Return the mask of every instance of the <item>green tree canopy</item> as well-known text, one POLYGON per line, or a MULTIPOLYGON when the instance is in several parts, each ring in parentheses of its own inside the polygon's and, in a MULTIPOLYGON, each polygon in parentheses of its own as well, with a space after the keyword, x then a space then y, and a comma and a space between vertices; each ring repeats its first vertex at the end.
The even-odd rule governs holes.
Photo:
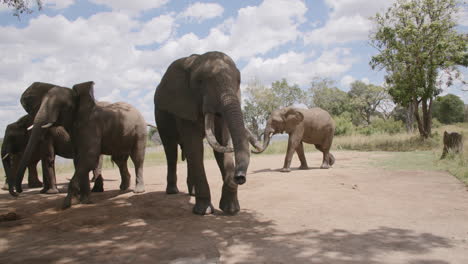
MULTIPOLYGON (((460 3, 456 0, 398 0, 383 14, 377 14, 373 19, 377 29, 371 36, 371 44, 380 52, 370 60, 370 64, 373 69, 385 69, 387 73, 385 80, 389 87, 389 92, 395 103, 405 106, 414 103, 414 113, 421 136, 427 137, 431 134, 432 118, 431 108, 433 100, 441 91, 442 83, 438 81, 438 75, 441 71, 450 72, 456 71, 456 65, 466 61, 467 35, 457 33, 455 14, 460 3), (419 113, 422 109, 422 119, 419 113)), ((444 84, 451 85, 452 81, 450 77, 444 84)))
MULTIPOLYGON (((19 17, 21 15, 19 14, 28 13, 32 13, 32 9, 30 7, 30 1, 26 0, 0 0, 0 3, 6 5, 14 10, 13 16, 14 15, 19 17)), ((35 4, 36 3, 39 10, 42 9, 42 0, 34 0, 35 4)))
POLYGON ((337 88, 334 81, 326 78, 315 78, 312 82, 309 91, 309 95, 306 104, 309 108, 315 107, 319 107, 327 111, 332 115, 337 116, 343 113, 348 110, 349 106, 349 98, 347 93, 337 88))
POLYGON ((358 115, 367 125, 371 125, 371 117, 375 115, 380 115, 379 108, 389 97, 387 91, 382 87, 371 84, 367 84, 361 81, 356 81, 351 84, 351 88, 348 94, 351 108, 352 108, 354 113, 358 115))
POLYGON ((461 98, 453 94, 448 94, 444 96, 439 97, 438 96, 434 102, 433 109, 433 113, 434 117, 438 119, 441 123, 448 124, 459 122, 464 122, 464 110, 465 106, 461 98))
POLYGON ((257 80, 250 82, 244 93, 245 96, 243 112, 245 121, 248 128, 255 134, 259 136, 261 132, 261 127, 269 117, 270 113, 277 109, 293 105, 294 104, 303 102, 305 97, 304 91, 297 85, 290 85, 285 78, 280 81, 276 81, 272 83, 272 87, 270 88, 263 85, 257 80))

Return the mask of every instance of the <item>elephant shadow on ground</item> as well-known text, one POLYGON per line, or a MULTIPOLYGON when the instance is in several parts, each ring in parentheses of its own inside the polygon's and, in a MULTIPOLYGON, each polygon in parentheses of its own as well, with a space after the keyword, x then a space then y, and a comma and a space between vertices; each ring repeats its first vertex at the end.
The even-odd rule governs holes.
MULTIPOLYGON (((244 209, 236 216, 225 216, 218 211, 213 215, 203 217, 192 214, 193 198, 186 194, 167 195, 163 192, 151 192, 135 195, 126 194, 120 195, 118 190, 112 190, 93 197, 94 204, 86 205, 79 205, 67 210, 49 210, 63 200, 63 195, 53 197, 43 200, 37 197, 24 206, 23 201, 17 201, 10 205, 17 206, 24 218, 18 221, 0 223, 0 231, 3 235, 0 239, 0 263, 217 263, 221 262, 244 263, 262 262, 269 263, 336 263, 340 264, 381 263, 380 257, 391 253, 421 256, 436 249, 453 247, 446 238, 427 233, 418 233, 411 230, 386 227, 381 227, 360 233, 337 229, 325 232, 318 230, 308 229, 295 232, 281 232, 274 220, 265 219, 257 212, 244 209), (39 209, 30 211, 31 206, 39 209)), ((442 260, 422 258, 411 263, 449 263, 442 260)))
MULTIPOLYGON (((281 172, 282 168, 272 169, 273 168, 269 168, 265 169, 255 170, 249 173, 250 174, 254 174, 266 172, 272 172, 283 173, 285 172, 281 172)), ((298 167, 293 167, 295 168, 290 168, 291 172, 293 171, 297 171, 318 170, 322 168, 318 167, 309 167, 306 169, 301 169, 298 167)))

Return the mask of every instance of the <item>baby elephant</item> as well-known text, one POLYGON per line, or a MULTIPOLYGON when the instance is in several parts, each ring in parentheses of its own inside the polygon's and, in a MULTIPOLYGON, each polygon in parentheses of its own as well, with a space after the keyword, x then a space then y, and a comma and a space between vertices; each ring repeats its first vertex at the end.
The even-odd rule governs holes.
POLYGON ((332 118, 328 112, 320 108, 302 109, 291 107, 276 110, 270 115, 264 132, 263 149, 257 152, 253 151, 255 153, 262 153, 268 146, 272 135, 280 133, 288 133, 289 137, 286 157, 281 172, 290 172, 290 167, 293 154, 297 151, 301 164, 300 169, 308 169, 308 167, 304 152, 303 142, 316 145, 314 146, 323 153, 323 161, 321 167, 323 169, 328 169, 334 164, 335 160, 334 156, 329 152, 332 144, 335 128, 335 124, 332 118))
POLYGON ((130 156, 135 166, 136 180, 135 193, 139 193, 144 192, 143 169, 147 134, 146 123, 139 111, 129 104, 121 102, 110 104, 100 105, 96 103, 94 99, 93 82, 86 82, 73 86, 73 90, 76 100, 76 110, 73 118, 72 139, 74 146, 76 155, 74 160, 75 164, 75 173, 69 185, 68 193, 64 203, 64 208, 70 207, 72 202, 72 198, 80 194, 80 199, 81 203, 88 203, 90 190, 88 172, 97 166, 100 154, 111 155, 113 160, 119 168, 122 179, 120 190, 128 190, 130 183, 130 175, 128 171, 127 161, 130 156))

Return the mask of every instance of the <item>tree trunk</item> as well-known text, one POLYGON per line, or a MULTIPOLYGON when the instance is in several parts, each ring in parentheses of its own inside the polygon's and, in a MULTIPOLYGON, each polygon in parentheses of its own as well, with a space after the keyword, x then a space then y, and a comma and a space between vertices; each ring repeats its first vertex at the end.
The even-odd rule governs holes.
POLYGON ((432 98, 428 98, 430 99, 422 99, 421 102, 421 108, 423 116, 422 115, 422 119, 419 114, 419 102, 415 98, 414 103, 415 108, 414 111, 414 115, 418 124, 418 129, 421 136, 425 139, 426 139, 431 135, 432 121, 432 98), (427 100, 429 100, 429 105, 427 101, 427 100))
POLYGON ((444 133, 443 144, 444 142, 443 152, 441 158, 441 160, 445 158, 449 151, 455 153, 462 153, 463 151, 463 138, 461 134, 454 132, 449 134, 446 130, 444 133))
POLYGON ((407 108, 406 115, 406 128, 408 133, 412 133, 414 132, 414 128, 413 126, 414 122, 414 118, 415 106, 413 102, 410 102, 407 108))

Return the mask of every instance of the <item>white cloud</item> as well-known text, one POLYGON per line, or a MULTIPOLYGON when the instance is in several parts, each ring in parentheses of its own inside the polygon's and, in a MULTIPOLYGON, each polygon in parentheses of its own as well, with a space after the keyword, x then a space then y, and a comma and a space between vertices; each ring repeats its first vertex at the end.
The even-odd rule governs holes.
POLYGON ((394 0, 332 0, 325 0, 326 4, 332 9, 330 16, 332 20, 333 19, 345 16, 353 16, 358 15, 364 18, 368 18, 375 15, 378 12, 383 13, 386 9, 386 8, 390 7, 394 0))
POLYGON ((46 8, 59 9, 64 9, 74 4, 75 0, 43 0, 42 2, 44 7, 46 8))
POLYGON ((335 19, 329 20, 324 27, 319 28, 307 34, 304 39, 306 44, 323 44, 323 45, 339 43, 345 43, 355 41, 364 40, 368 39, 368 35, 371 28, 371 21, 362 17, 363 16, 356 15, 348 18, 348 16, 335 19))
POLYGON ((130 14, 137 14, 142 11, 146 11, 152 9, 158 8, 164 5, 170 1, 168 0, 89 0, 90 2, 107 6, 111 8, 112 10, 130 14))
POLYGON ((289 52, 282 54, 275 58, 269 59, 263 59, 258 57, 251 59, 248 63, 242 70, 242 79, 246 81, 257 78, 263 83, 269 84, 282 78, 286 78, 291 83, 297 84, 303 87, 309 85, 314 77, 336 77, 344 73, 349 70, 355 60, 350 53, 348 49, 343 49, 337 48, 323 52, 317 59, 312 59, 303 53, 289 52))
POLYGON ((348 90, 350 87, 352 82, 353 83, 355 80, 355 78, 350 75, 346 75, 341 79, 340 83, 342 88, 346 90, 348 90))
POLYGON ((459 13, 457 15, 457 21, 459 25, 463 26, 468 27, 468 9, 467 5, 463 5, 460 9, 459 13))
POLYGON ((356 41, 366 40, 372 27, 372 22, 368 19, 373 16, 378 12, 382 12, 391 5, 392 1, 358 0, 325 0, 326 4, 331 8, 329 19, 323 27, 317 28, 306 34, 303 41, 307 44, 319 44, 323 45, 340 44, 356 41))
POLYGON ((222 15, 224 11, 224 9, 221 5, 214 3, 206 3, 196 2, 188 7, 188 8, 179 15, 182 17, 187 18, 200 22, 204 20, 213 18, 218 17, 222 15))

